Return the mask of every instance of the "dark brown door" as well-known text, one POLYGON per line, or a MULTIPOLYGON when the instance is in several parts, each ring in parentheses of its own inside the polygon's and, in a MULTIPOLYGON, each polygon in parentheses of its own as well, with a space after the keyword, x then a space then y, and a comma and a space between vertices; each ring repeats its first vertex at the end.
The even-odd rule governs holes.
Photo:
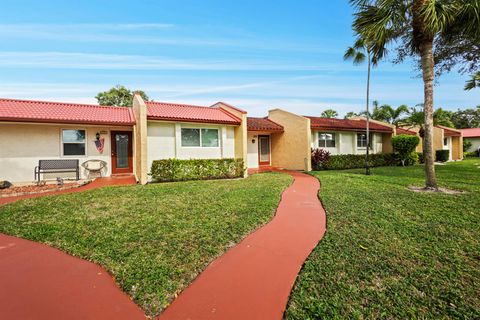
POLYGON ((259 135, 258 138, 258 149, 259 165, 270 165, 270 137, 266 135, 259 135))
POLYGON ((112 167, 112 174, 128 173, 132 173, 133 171, 132 132, 111 131, 111 145, 112 167))

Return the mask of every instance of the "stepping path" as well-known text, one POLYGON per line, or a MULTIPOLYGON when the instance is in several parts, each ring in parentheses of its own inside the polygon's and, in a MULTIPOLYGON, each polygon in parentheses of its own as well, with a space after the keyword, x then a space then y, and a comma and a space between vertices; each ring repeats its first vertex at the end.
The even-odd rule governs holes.
POLYGON ((21 196, 3 197, 0 198, 0 205, 11 203, 20 200, 30 198, 35 198, 44 196, 53 195, 65 194, 70 193, 81 192, 102 187, 116 185, 131 185, 136 184, 136 179, 132 176, 122 176, 118 177, 114 177, 98 178, 93 181, 92 182, 80 187, 62 190, 58 191, 54 191, 42 193, 22 195, 21 196))
POLYGON ((102 268, 95 264, 69 255, 46 245, 5 235, 0 234, 0 319, 46 319, 50 320, 59 319, 132 319, 146 319, 143 311, 131 301, 129 297, 118 288, 110 275, 102 268))
POLYGON ((248 236, 241 242, 209 265, 188 288, 184 290, 160 316, 160 320, 176 319, 203 320, 209 319, 248 320, 260 319, 265 320, 282 318, 289 296, 297 275, 306 259, 325 233, 326 225, 325 212, 318 198, 319 182, 316 178, 303 173, 282 171, 294 177, 294 183, 285 190, 275 216, 272 221, 248 236))

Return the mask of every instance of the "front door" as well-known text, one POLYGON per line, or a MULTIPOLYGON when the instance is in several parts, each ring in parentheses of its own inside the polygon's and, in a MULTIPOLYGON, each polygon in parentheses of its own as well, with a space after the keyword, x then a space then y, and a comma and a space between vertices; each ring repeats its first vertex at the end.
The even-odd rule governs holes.
POLYGON ((258 136, 258 143, 259 165, 270 165, 270 137, 265 135, 263 136, 258 136))
POLYGON ((133 173, 132 144, 132 132, 111 131, 111 145, 112 167, 112 174, 127 173, 133 173))

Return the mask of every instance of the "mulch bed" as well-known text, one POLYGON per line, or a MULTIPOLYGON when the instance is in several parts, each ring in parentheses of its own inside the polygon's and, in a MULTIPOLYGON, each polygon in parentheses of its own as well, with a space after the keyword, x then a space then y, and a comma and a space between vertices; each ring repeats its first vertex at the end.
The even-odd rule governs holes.
POLYGON ((0 189, 0 198, 7 197, 11 197, 24 195, 50 192, 64 190, 68 189, 77 188, 84 185, 89 182, 80 183, 75 182, 71 183, 66 183, 62 186, 54 184, 48 184, 39 186, 35 185, 15 186, 10 187, 5 189, 0 189))

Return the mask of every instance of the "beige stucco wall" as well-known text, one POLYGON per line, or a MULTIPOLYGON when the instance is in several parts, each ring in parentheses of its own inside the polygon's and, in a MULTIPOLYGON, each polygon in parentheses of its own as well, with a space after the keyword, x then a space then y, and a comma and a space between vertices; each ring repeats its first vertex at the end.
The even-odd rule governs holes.
POLYGON ((235 158, 243 159, 245 164, 245 177, 248 173, 246 169, 247 169, 247 156, 248 152, 247 151, 248 147, 247 136, 248 136, 247 129, 247 113, 239 110, 230 106, 226 105, 220 102, 211 107, 217 107, 221 108, 237 117, 237 118, 241 119, 241 125, 234 127, 235 155, 234 153, 235 158))
POLYGON ((171 122, 156 121, 147 121, 147 166, 149 170, 154 160, 174 158, 181 159, 210 159, 231 158, 235 157, 235 126, 208 124, 171 122), (204 128, 217 129, 219 133, 219 147, 182 147, 181 142, 181 128, 204 128))
POLYGON ((311 171, 311 136, 310 119, 279 109, 269 110, 268 118, 284 127, 284 132, 280 134, 271 135, 271 144, 272 166, 293 170, 302 170, 311 171))
MULTIPOLYGON (((34 180, 34 169, 38 164, 38 160, 63 159, 79 159, 80 165, 85 161, 96 159, 105 161, 108 165, 102 174, 105 176, 111 175, 111 148, 110 133, 112 130, 121 131, 131 131, 132 127, 111 127, 83 125, 40 124, 35 123, 0 123, 0 180, 7 180, 13 182, 30 182, 34 180), (62 156, 62 150, 61 135, 62 129, 82 129, 86 130, 86 156, 62 156), (105 141, 103 153, 100 153, 95 146, 96 135, 97 131, 105 141)), ((74 173, 56 173, 43 176, 47 179, 56 179, 56 177, 72 178, 76 177, 74 173)), ((87 173, 81 166, 80 171, 81 178, 87 178, 87 173)))
POLYGON ((148 152, 147 147, 147 107, 145 103, 139 94, 134 94, 133 103, 133 110, 136 120, 136 124, 134 127, 134 171, 137 181, 142 184, 146 184, 148 181, 148 177, 147 156, 148 152))

